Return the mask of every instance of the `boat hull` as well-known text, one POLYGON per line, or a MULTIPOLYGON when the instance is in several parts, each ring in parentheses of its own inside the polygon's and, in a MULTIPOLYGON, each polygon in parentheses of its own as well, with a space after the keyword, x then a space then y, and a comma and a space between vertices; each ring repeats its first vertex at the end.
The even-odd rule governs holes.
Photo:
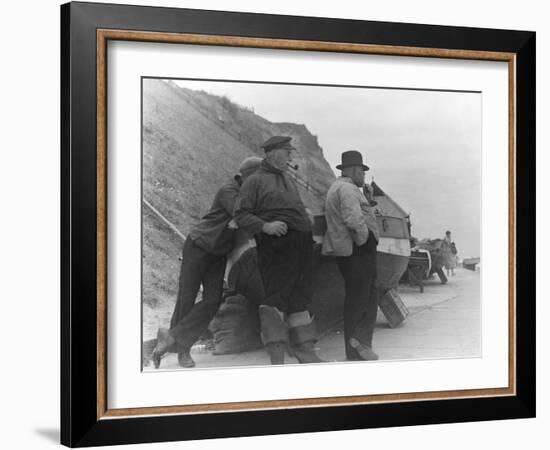
POLYGON ((377 256, 377 283, 379 291, 379 295, 382 295, 390 289, 395 289, 397 286, 400 279, 407 269, 409 258, 410 257, 397 254, 392 254, 378 251, 377 256))
POLYGON ((399 281, 407 268, 410 256, 410 242, 408 238, 394 237, 382 234, 379 241, 377 249, 377 283, 379 290, 379 294, 382 295, 390 289, 396 288, 399 281))

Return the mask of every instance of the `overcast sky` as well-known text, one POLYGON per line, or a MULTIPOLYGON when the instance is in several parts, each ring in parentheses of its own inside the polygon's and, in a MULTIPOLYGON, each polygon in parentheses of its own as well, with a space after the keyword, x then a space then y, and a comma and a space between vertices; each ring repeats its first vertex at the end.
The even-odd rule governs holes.
POLYGON ((481 94, 474 93, 441 92, 385 89, 219 82, 177 81, 179 85, 219 95, 224 95, 242 106, 253 107, 256 113, 272 122, 292 122, 306 125, 310 132, 317 136, 325 157, 333 168, 339 163, 342 151, 355 149, 361 152, 366 163, 372 169, 367 174, 368 182, 372 179, 407 211, 411 213, 413 235, 421 239, 442 237, 447 229, 451 230, 461 257, 479 256, 481 143, 481 94))

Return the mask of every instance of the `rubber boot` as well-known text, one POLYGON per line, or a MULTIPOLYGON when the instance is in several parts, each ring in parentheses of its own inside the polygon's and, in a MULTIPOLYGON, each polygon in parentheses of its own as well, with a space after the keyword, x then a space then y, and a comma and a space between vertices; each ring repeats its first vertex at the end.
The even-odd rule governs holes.
POLYGON ((195 366, 195 363, 190 354, 189 350, 179 350, 178 353, 178 363, 181 367, 186 368, 191 368, 195 366))
POLYGON ((309 341, 292 347, 292 351, 294 355, 298 360, 301 364, 314 363, 319 363, 326 362, 317 355, 313 341, 309 341))
POLYGON ((260 319, 262 340, 269 355, 272 364, 284 364, 284 355, 285 349, 288 343, 288 330, 282 318, 282 314, 277 308, 266 305, 260 305, 259 310, 259 315, 260 319))
POLYGON ((281 342, 274 342, 266 344, 266 351, 268 352, 270 359, 272 365, 280 365, 284 364, 284 358, 285 350, 288 344, 281 342))
POLYGON ((315 347, 314 345, 317 339, 317 332, 315 324, 307 311, 295 313, 290 315, 287 320, 289 327, 289 334, 291 345, 291 351, 300 363, 319 363, 324 362, 316 353, 315 347))

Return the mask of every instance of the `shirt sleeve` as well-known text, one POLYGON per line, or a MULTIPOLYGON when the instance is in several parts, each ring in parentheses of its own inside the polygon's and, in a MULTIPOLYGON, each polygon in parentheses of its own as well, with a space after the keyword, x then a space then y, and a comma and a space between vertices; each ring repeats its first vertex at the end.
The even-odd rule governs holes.
POLYGON ((258 185, 254 178, 250 178, 245 181, 241 187, 235 203, 234 212, 234 217, 240 229, 243 229, 251 235, 260 234, 263 228, 264 221, 256 215, 258 199, 258 185))
POLYGON ((353 191, 355 188, 351 185, 345 185, 339 190, 340 204, 340 208, 343 220, 345 224, 352 232, 352 237, 357 245, 362 245, 367 242, 369 234, 367 223, 361 209, 359 194, 353 191))

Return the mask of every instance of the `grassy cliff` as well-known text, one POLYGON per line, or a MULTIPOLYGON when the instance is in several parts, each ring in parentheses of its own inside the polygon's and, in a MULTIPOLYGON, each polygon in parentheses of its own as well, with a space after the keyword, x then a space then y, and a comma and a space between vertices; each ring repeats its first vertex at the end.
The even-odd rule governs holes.
MULTIPOLYGON (((305 204, 314 214, 321 211, 325 194, 334 177, 315 136, 310 133, 304 124, 272 123, 256 114, 250 109, 233 103, 226 98, 180 87, 168 80, 144 79, 143 84, 143 122, 142 126, 143 158, 143 197, 180 231, 184 236, 208 209, 218 188, 235 174, 240 162, 247 156, 264 154, 259 145, 272 135, 291 135, 298 150, 294 161, 299 165, 298 175, 303 181, 300 191, 305 204)), ((182 240, 148 208, 143 206, 143 274, 144 338, 160 325, 165 327, 175 300, 182 240)))

